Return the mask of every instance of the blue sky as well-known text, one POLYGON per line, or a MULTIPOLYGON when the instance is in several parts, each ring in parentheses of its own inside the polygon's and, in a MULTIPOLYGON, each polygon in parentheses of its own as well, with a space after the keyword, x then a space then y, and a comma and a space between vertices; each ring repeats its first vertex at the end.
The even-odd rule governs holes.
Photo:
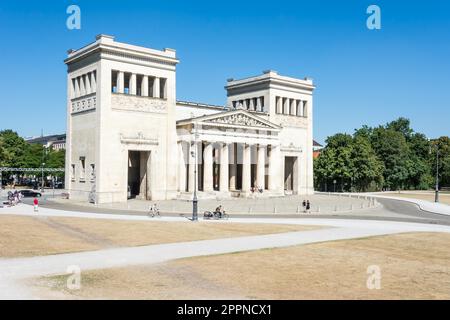
POLYGON ((56 0, 52 1, 2 1, 0 5, 0 35, 2 42, 0 50, 0 88, 1 100, 0 129, 12 128, 24 136, 39 135, 42 127, 45 134, 65 132, 66 69, 63 63, 67 49, 80 47, 94 40, 96 34, 103 33, 114 35, 118 41, 160 49, 166 47, 175 48, 180 61, 177 71, 177 99, 224 105, 226 98, 224 87, 227 78, 237 78, 260 74, 261 70, 272 69, 284 75, 302 78, 306 76, 313 78, 317 86, 314 103, 314 132, 316 140, 323 142, 327 136, 339 132, 351 132, 362 124, 375 125, 382 124, 401 116, 410 118, 413 128, 431 137, 450 134, 450 2, 431 0, 424 3, 413 1, 369 1, 357 0, 335 1, 211 1, 143 1, 66 1, 56 0), (381 7, 382 30, 367 30, 366 25, 366 9, 372 3, 381 7), (66 25, 66 7, 75 3, 81 7, 81 30, 67 30, 66 25))

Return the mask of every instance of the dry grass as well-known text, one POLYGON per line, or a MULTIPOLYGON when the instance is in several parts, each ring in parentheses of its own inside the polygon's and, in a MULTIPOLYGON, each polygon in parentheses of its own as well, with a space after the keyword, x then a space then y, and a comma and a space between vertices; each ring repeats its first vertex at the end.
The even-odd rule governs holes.
MULTIPOLYGON (((435 197, 434 193, 425 192, 421 192, 411 193, 401 192, 403 193, 387 193, 382 195, 386 196, 415 199, 424 200, 434 202, 435 198, 435 197)), ((439 193, 439 201, 444 204, 450 205, 450 194, 443 193, 439 193)))
POLYGON ((42 278, 37 282, 37 290, 43 297, 72 299, 83 298, 140 299, 235 299, 416 299, 450 299, 450 251, 448 247, 450 240, 450 234, 426 233, 410 233, 353 240, 349 240, 223 255, 185 259, 153 266, 138 266, 123 268, 88 271, 82 274, 82 289, 77 291, 66 291, 65 286, 66 276, 42 278), (369 290, 366 286, 368 265, 378 265, 381 269, 381 290, 369 290))
POLYGON ((320 227, 308 226, 257 224, 217 223, 164 222, 160 221, 129 221, 94 219, 55 217, 33 217, 0 215, 0 257, 13 257, 43 255, 91 250, 114 247, 129 246, 136 246, 220 238, 277 233, 316 229, 320 227))

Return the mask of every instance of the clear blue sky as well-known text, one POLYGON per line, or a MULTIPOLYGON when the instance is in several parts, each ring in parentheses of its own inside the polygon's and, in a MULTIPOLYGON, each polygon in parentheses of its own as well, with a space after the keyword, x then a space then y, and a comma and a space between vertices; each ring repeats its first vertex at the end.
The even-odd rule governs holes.
POLYGON ((300 78, 311 76, 316 82, 314 128, 315 138, 321 142, 329 135, 339 132, 350 132, 363 124, 378 125, 402 116, 410 118, 414 129, 432 137, 450 134, 450 1, 369 1, 357 0, 335 1, 211 1, 179 1, 175 0, 145 1, 68 1, 57 0, 53 1, 2 1, 0 5, 0 90, 1 98, 0 129, 12 128, 24 136, 39 135, 42 127, 45 134, 65 132, 66 84, 66 69, 63 63, 68 48, 78 48, 94 40, 95 35, 101 33, 116 35, 116 40, 159 49, 166 47, 175 48, 180 61, 177 72, 177 99, 224 105, 226 98, 224 85, 228 77, 238 78, 255 75, 266 69, 273 69, 282 74, 300 78), (371 4, 380 5, 382 17, 382 29, 374 32, 366 28, 366 8, 371 4), (67 30, 66 25, 66 9, 72 3, 81 7, 82 30, 67 30))

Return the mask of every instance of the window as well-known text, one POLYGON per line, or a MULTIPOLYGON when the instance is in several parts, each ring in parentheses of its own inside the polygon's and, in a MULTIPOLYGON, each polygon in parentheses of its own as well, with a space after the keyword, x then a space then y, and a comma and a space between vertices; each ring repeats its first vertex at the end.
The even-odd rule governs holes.
POLYGON ((160 98, 165 99, 167 98, 167 89, 166 91, 167 83, 167 79, 165 78, 160 78, 160 98))
POLYGON ((137 82, 136 91, 136 95, 141 96, 143 95, 142 89, 142 85, 141 85, 143 80, 143 76, 141 75, 136 75, 136 84, 137 82))
POLYGON ((124 92, 125 94, 129 94, 131 93, 130 90, 130 83, 131 73, 125 73, 124 76, 124 92))
POLYGON ((150 97, 154 97, 153 88, 154 90, 154 84, 155 78, 153 77, 148 77, 148 85, 149 91, 148 96, 150 97))
POLYGON ((85 157, 80 157, 80 181, 84 181, 85 179, 85 157))
POLYGON ((111 78, 111 92, 116 93, 118 92, 117 81, 118 76, 118 72, 116 71, 112 71, 111 78))
POLYGON ((303 117, 308 117, 308 111, 307 107, 308 109, 307 101, 303 101, 303 114, 302 112, 303 117))

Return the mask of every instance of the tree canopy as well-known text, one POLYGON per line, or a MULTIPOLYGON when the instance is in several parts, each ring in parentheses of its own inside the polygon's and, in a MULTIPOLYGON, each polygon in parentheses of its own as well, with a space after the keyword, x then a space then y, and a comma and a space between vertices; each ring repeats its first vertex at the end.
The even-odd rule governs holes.
POLYGON ((326 191, 333 191, 335 186, 334 181, 339 185, 336 191, 372 191, 386 189, 390 190, 409 189, 426 189, 435 185, 434 172, 436 172, 436 153, 439 149, 439 168, 441 185, 450 185, 450 137, 444 137, 434 140, 429 140, 424 134, 415 132, 411 127, 408 119, 400 118, 386 124, 373 128, 365 125, 355 130, 353 135, 339 133, 327 138, 325 147, 315 162, 314 167, 316 183, 316 188, 326 191))
MULTIPOLYGON (((40 168, 44 162, 46 168, 64 168, 65 152, 64 150, 55 150, 45 148, 42 144, 32 144, 28 143, 14 131, 8 129, 6 130, 0 131, 0 167, 25 168, 40 168)), ((62 173, 58 173, 58 175, 62 175, 62 173)))

